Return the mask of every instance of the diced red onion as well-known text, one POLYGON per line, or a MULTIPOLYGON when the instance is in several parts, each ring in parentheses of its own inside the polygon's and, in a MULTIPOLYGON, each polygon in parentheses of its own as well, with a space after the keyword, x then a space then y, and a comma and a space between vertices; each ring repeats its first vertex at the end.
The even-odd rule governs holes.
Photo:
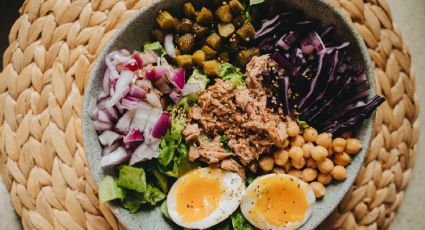
POLYGON ((137 63, 135 59, 130 59, 130 60, 124 63, 123 63, 122 67, 126 69, 134 72, 138 70, 139 69, 139 65, 137 63))
POLYGON ((125 133, 127 133, 130 129, 130 125, 135 113, 135 111, 127 111, 118 121, 115 127, 118 131, 125 133))
POLYGON ((93 122, 95 129, 100 132, 102 131, 109 130, 112 128, 112 124, 111 123, 107 123, 99 121, 98 122, 97 120, 93 122))
POLYGON ((125 96, 121 101, 120 105, 121 105, 123 109, 130 110, 136 110, 138 107, 138 103, 141 101, 137 98, 131 97, 129 96, 125 96))
POLYGON ((138 54, 140 57, 142 61, 143 65, 147 66, 145 65, 153 64, 157 63, 158 58, 159 58, 157 54, 153 51, 146 51, 139 54, 138 54))
POLYGON ((172 99, 174 103, 178 103, 180 101, 181 97, 181 96, 177 91, 173 90, 170 94, 171 95, 169 95, 171 99, 172 99))
POLYGON ((100 136, 99 134, 99 140, 102 145, 106 146, 110 146, 116 141, 121 138, 121 135, 115 132, 109 130, 105 130, 100 136))
POLYGON ((107 103, 106 105, 110 107, 111 107, 117 104, 119 100, 125 96, 130 90, 130 84, 134 78, 134 73, 130 71, 126 70, 123 70, 115 86, 115 90, 114 94, 112 94, 110 99, 107 103))
POLYGON ((139 129, 135 128, 136 129, 132 129, 124 138, 123 141, 127 148, 131 147, 133 144, 134 143, 140 142, 144 140, 144 138, 143 134, 139 129))
POLYGON ((198 83, 190 83, 185 85, 182 91, 182 96, 186 96, 191 94, 200 92, 201 90, 201 85, 198 83))
POLYGON ((164 77, 159 79, 158 80, 153 82, 153 84, 161 93, 165 94, 169 94, 171 91, 171 89, 168 83, 169 83, 167 78, 164 77))
POLYGON ((110 83, 111 74, 110 69, 107 68, 105 71, 105 72, 102 83, 103 91, 104 96, 109 96, 110 90, 109 91, 110 85, 109 81, 110 83))
POLYGON ((175 47, 173 43, 173 34, 167 34, 164 39, 164 45, 166 52, 171 58, 175 59, 176 57, 176 51, 175 47))
POLYGON ((157 80, 163 76, 166 70, 166 68, 161 66, 152 66, 150 65, 143 68, 143 69, 148 80, 152 81, 156 81, 157 80))
POLYGON ((167 131, 171 126, 171 117, 169 113, 165 112, 163 112, 160 117, 157 121, 155 125, 152 130, 151 135, 156 138, 160 138, 164 136, 167 131))
POLYGON ((146 95, 146 101, 150 104, 155 107, 161 108, 162 106, 159 95, 153 92, 151 92, 146 95))
POLYGON ((111 121, 108 114, 103 110, 101 109, 97 109, 96 116, 96 120, 97 120, 101 122, 107 123, 111 123, 111 121))
POLYGON ((105 59, 105 63, 110 71, 111 74, 110 79, 110 80, 117 79, 119 78, 119 74, 116 67, 116 63, 112 61, 111 57, 109 56, 111 55, 107 55, 105 59))
POLYGON ((104 168, 118 165, 119 164, 126 162, 131 156, 131 154, 126 151, 123 147, 119 147, 114 151, 109 154, 102 156, 101 161, 101 166, 104 168))
POLYGON ((170 81, 178 88, 181 89, 183 89, 185 84, 185 70, 182 68, 177 68, 168 76, 170 81))
POLYGON ((130 129, 136 129, 136 128, 142 131, 144 131, 150 115, 153 109, 149 104, 145 103, 142 102, 139 107, 136 111, 130 125, 130 129))
POLYGON ((146 142, 142 144, 136 149, 131 157, 129 164, 132 165, 136 164, 136 163, 152 159, 153 158, 157 158, 159 155, 159 147, 160 139, 158 139, 153 142, 154 143, 147 144, 146 142))
POLYGON ((120 148, 120 144, 117 142, 115 143, 110 146, 103 146, 103 147, 101 155, 104 156, 109 154, 116 150, 119 146, 120 148))
POLYGON ((143 66, 143 61, 139 54, 137 53, 135 53, 132 57, 137 63, 139 67, 139 68, 143 66))
POLYGON ((115 120, 119 117, 118 116, 117 112, 114 107, 110 107, 106 106, 106 104, 108 99, 104 98, 106 99, 99 100, 99 101, 97 105, 97 109, 100 109, 107 113, 107 114, 111 120, 115 120))
POLYGON ((143 100, 146 96, 147 92, 143 89, 139 87, 138 86, 133 84, 132 86, 131 84, 129 95, 136 98, 143 100))

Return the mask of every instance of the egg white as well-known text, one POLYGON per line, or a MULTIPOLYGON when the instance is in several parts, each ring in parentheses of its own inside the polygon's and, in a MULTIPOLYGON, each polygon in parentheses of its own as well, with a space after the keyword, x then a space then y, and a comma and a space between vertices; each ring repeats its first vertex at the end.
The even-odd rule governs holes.
POLYGON ((249 222, 256 227, 263 230, 291 230, 296 229, 300 227, 308 220, 311 215, 315 201, 315 196, 313 191, 309 185, 303 181, 293 176, 286 174, 268 174, 263 176, 257 177, 246 189, 246 194, 243 198, 241 202, 241 209, 242 213, 249 222), (298 222, 290 222, 286 224, 281 226, 277 226, 272 224, 268 222, 264 216, 259 215, 255 220, 251 218, 249 212, 251 208, 256 202, 256 196, 248 196, 248 194, 258 194, 259 190, 254 190, 260 185, 262 181, 271 177, 282 177, 291 178, 299 183, 302 189, 304 189, 308 205, 308 207, 305 212, 303 220, 298 222))
POLYGON ((215 178, 219 178, 220 184, 223 190, 223 192, 219 200, 218 206, 211 214, 200 220, 192 222, 185 222, 176 210, 177 202, 177 191, 179 187, 186 178, 190 172, 181 177, 173 184, 167 197, 167 205, 170 218, 178 225, 186 228, 195 229, 205 229, 211 227, 228 218, 239 206, 245 191, 245 185, 243 179, 238 174, 218 169, 200 168, 197 169, 200 176, 210 176, 215 178))

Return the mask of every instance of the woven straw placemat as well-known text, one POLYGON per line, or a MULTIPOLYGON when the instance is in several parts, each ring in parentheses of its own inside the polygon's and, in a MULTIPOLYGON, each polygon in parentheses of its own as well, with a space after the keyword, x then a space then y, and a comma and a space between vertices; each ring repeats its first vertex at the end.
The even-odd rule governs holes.
MULTIPOLYGON (((25 229, 120 229, 119 224, 108 208, 100 203, 96 195, 97 187, 87 166, 81 131, 81 112, 84 87, 91 65, 105 43, 119 26, 150 0, 27 0, 21 8, 21 16, 12 27, 9 38, 10 45, 3 55, 4 70, 0 75, 0 150, 2 154, 3 180, 10 192, 13 205, 25 229)), ((411 176, 419 130, 418 114, 419 104, 415 92, 415 76, 410 70, 411 60, 410 53, 403 43, 400 32, 392 22, 391 13, 386 0, 331 0, 351 17, 366 43, 375 66, 375 76, 378 94, 384 95, 387 100, 377 109, 374 137, 364 164, 355 183, 337 209, 321 227, 325 229, 341 228, 346 229, 382 229, 389 226, 403 197, 406 186, 411 176)))

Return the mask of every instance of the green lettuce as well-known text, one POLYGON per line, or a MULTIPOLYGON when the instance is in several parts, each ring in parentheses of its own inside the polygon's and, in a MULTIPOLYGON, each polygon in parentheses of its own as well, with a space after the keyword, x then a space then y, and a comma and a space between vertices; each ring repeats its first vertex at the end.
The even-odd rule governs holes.
POLYGON ((142 205, 146 204, 155 205, 159 202, 165 199, 166 195, 159 189, 156 187, 149 185, 148 184, 143 192, 129 191, 127 193, 122 203, 123 207, 127 209, 130 213, 135 213, 139 210, 142 205))
POLYGON ((229 63, 224 63, 220 65, 220 70, 219 77, 224 80, 228 80, 232 82, 237 88, 244 87, 245 87, 245 75, 237 68, 231 64, 229 63))
POLYGON ((161 210, 163 214, 166 218, 171 219, 169 214, 167 204, 167 200, 164 200, 161 206, 161 210))
POLYGON ((139 192, 144 192, 147 186, 145 172, 143 168, 138 168, 126 165, 122 165, 124 166, 119 167, 119 177, 117 183, 117 185, 121 187, 129 190, 133 190, 139 192))
POLYGON ((142 50, 147 51, 153 51, 157 53, 157 54, 161 56, 161 55, 165 54, 165 50, 163 46, 159 43, 161 42, 155 42, 151 43, 145 43, 144 45, 144 49, 142 50))
POLYGON ((156 168, 154 168, 153 167, 152 172, 156 179, 156 181, 159 186, 163 192, 167 193, 169 189, 168 186, 168 181, 167 177, 156 168))
POLYGON ((182 132, 187 122, 188 121, 184 118, 177 119, 177 118, 172 121, 171 129, 169 129, 165 135, 161 140, 160 147, 160 151, 158 159, 159 164, 163 166, 168 166, 173 159, 176 150, 180 144, 182 139, 182 132))
POLYGON ((201 87, 201 91, 203 91, 206 89, 207 85, 210 81, 207 76, 198 69, 196 67, 193 72, 191 76, 189 78, 187 82, 187 84, 199 84, 201 87))
POLYGON ((108 175, 103 178, 99 185, 99 191, 98 193, 100 202, 104 203, 105 202, 114 200, 118 199, 123 200, 125 196, 125 193, 123 189, 117 186, 117 184, 113 177, 108 175))
POLYGON ((235 230, 255 230, 255 229, 245 218, 239 208, 238 210, 231 215, 231 219, 233 228, 235 230))
POLYGON ((169 111, 174 110, 178 110, 182 109, 183 111, 188 112, 192 105, 197 102, 198 98, 198 94, 191 94, 189 95, 184 97, 176 104, 175 105, 168 108, 169 111))

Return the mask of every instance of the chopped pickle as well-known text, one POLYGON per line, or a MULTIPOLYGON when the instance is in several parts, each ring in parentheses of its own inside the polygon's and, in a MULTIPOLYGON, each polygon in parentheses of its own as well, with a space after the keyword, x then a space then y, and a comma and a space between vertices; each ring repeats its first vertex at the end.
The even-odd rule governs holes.
POLYGON ((194 19, 196 15, 196 11, 192 3, 190 2, 188 2, 183 4, 183 13, 186 17, 194 19))
POLYGON ((204 37, 207 33, 208 31, 208 27, 203 26, 197 23, 194 23, 193 28, 192 27, 194 34, 195 32, 196 36, 200 37, 204 37))
POLYGON ((235 28, 239 28, 244 25, 246 19, 244 15, 240 15, 236 17, 233 21, 233 24, 237 27, 235 28))
POLYGON ((259 48, 255 47, 250 48, 246 49, 240 51, 237 55, 237 62, 239 65, 240 66, 246 66, 246 65, 252 58, 252 57, 256 56, 260 54, 260 52, 259 48))
POLYGON ((211 35, 207 37, 206 41, 207 45, 208 45, 215 50, 220 50, 221 46, 221 37, 216 33, 212 33, 211 35))
POLYGON ((217 54, 217 52, 213 49, 207 45, 205 45, 200 49, 204 52, 206 60, 209 60, 214 59, 217 54))
POLYGON ((205 53, 201 50, 199 50, 195 51, 192 55, 192 62, 197 65, 201 66, 204 61, 205 61, 206 57, 205 53))
POLYGON ((218 28, 220 36, 227 38, 228 37, 232 34, 234 33, 235 29, 234 25, 231 23, 219 23, 218 26, 218 28))
POLYGON ((164 30, 169 30, 173 29, 174 25, 174 17, 167 11, 161 11, 156 19, 157 22, 159 27, 164 30))
POLYGON ((230 37, 229 41, 230 47, 235 51, 239 49, 240 48, 241 40, 236 34, 234 34, 230 37))
POLYGON ((192 66, 192 56, 190 55, 180 55, 176 57, 176 60, 177 66, 182 67, 188 69, 186 68, 191 68, 192 66))
POLYGON ((232 21, 232 15, 231 8, 230 6, 226 4, 219 7, 216 11, 216 15, 220 21, 224 23, 228 23, 232 21))
POLYGON ((188 33, 192 31, 193 23, 190 19, 184 18, 183 18, 181 22, 177 25, 176 30, 180 33, 188 33))
POLYGON ((245 11, 245 9, 243 5, 237 0, 231 0, 229 3, 230 6, 233 12, 237 14, 240 14, 245 11))
POLYGON ((217 60, 209 60, 211 61, 206 61, 203 63, 204 71, 205 74, 211 76, 217 76, 220 72, 220 65, 217 60))
POLYGON ((252 39, 254 38, 256 32, 253 26, 250 22, 245 22, 245 24, 239 29, 235 32, 245 41, 248 42, 252 39))
POLYGON ((219 54, 218 53, 218 58, 217 58, 220 63, 225 63, 229 62, 229 56, 228 52, 224 52, 219 54))
POLYGON ((198 13, 196 18, 196 22, 199 23, 204 24, 208 24, 212 22, 213 18, 212 12, 208 9, 204 7, 202 7, 202 8, 198 13))
POLYGON ((195 39, 193 35, 189 33, 186 33, 178 38, 177 41, 178 48, 185 54, 190 53, 195 43, 195 39))

